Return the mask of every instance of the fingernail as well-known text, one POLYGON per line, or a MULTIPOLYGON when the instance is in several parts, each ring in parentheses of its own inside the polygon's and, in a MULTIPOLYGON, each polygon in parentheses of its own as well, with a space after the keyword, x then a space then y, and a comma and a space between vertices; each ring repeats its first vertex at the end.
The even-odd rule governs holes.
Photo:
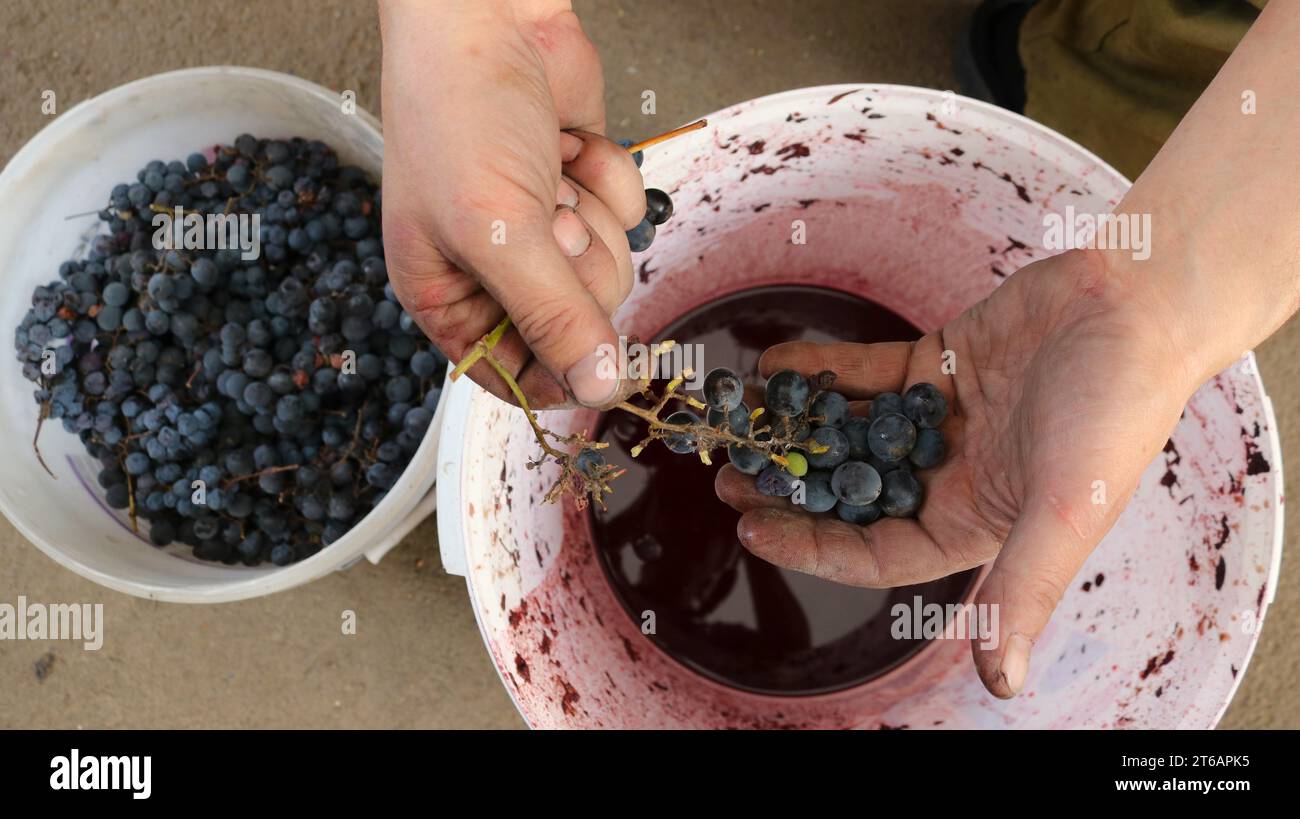
POLYGON ((591 238, 586 226, 572 208, 562 207, 557 209, 553 224, 553 233, 562 250, 570 257, 577 257, 583 255, 591 244, 591 238))
POLYGON ((579 195, 576 189, 565 180, 561 179, 557 185, 556 204, 570 208, 577 208, 579 204, 579 195))
POLYGON ((570 367, 564 377, 574 398, 582 404, 589 407, 599 407, 610 402, 614 397, 618 389, 619 383, 617 364, 610 351, 601 349, 594 352, 570 367))
POLYGON ((575 160, 585 145, 585 142, 580 138, 567 132, 561 132, 560 137, 560 146, 562 163, 568 163, 575 160))
POLYGON ((1022 634, 1014 633, 1008 637, 1002 660, 1000 670, 1002 676, 1012 695, 1018 694, 1023 686, 1027 674, 1032 646, 1032 642, 1022 634))

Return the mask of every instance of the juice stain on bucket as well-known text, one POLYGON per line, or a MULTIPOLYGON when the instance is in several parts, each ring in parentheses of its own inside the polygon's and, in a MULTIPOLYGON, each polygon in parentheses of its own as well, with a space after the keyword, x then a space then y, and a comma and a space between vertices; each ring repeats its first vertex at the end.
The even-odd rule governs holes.
MULTIPOLYGON (((610 444, 606 460, 628 468, 607 500, 608 508, 591 512, 594 542, 607 578, 622 604, 640 626, 644 612, 654 611, 655 633, 647 637, 686 667, 724 684, 758 693, 800 695, 827 693, 863 683, 903 663, 926 644, 924 639, 900 640, 891 636, 892 606, 922 597, 925 604, 961 603, 975 576, 974 570, 918 585, 886 590, 849 587, 771 565, 746 551, 735 536, 739 514, 715 497, 713 479, 727 457, 718 451, 710 468, 693 456, 675 455, 657 442, 633 459, 629 451, 645 436, 640 421, 621 412, 601 419, 599 439, 610 444)), ((922 333, 899 316, 871 302, 832 289, 785 285, 744 291, 700 307, 653 337, 703 345, 703 371, 723 365, 742 375, 750 388, 758 385, 757 359, 770 345, 793 340, 874 342, 918 339, 922 333)))

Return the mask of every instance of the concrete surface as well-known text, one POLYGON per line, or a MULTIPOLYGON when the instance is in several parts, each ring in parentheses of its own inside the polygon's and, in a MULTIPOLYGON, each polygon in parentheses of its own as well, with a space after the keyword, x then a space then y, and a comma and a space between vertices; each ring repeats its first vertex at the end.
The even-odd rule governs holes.
MULTIPOLYGON (((0 601, 99 601, 105 604, 106 640, 100 652, 85 652, 69 643, 0 642, 0 727, 518 727, 522 725, 486 656, 460 580, 442 573, 431 519, 376 567, 367 564, 270 598, 210 608, 151 603, 105 590, 58 567, 0 521, 0 601), (338 626, 344 608, 357 612, 358 634, 343 637, 338 626)), ((579 0, 574 4, 605 61, 610 131, 635 139, 743 99, 800 86, 853 81, 886 81, 951 89, 950 45, 974 0, 798 0, 794 2, 663 0, 642 3, 579 0), (639 93, 647 87, 657 91, 659 115, 649 119, 639 114, 639 93)), ((47 122, 39 108, 43 89, 55 89, 61 109, 128 80, 180 67, 231 62, 292 72, 336 89, 356 89, 360 104, 379 113, 380 49, 373 5, 361 0, 299 0, 273 3, 119 2, 0 0, 0 159, 7 159, 47 122)), ((1300 623, 1300 572, 1284 565, 1283 582, 1256 655, 1223 727, 1300 727, 1300 654, 1293 641, 1300 623)), ((1292 321, 1260 350, 1261 368, 1277 407, 1285 452, 1300 453, 1300 360, 1300 322, 1292 321)), ((1286 541, 1297 539, 1293 520, 1286 541)))

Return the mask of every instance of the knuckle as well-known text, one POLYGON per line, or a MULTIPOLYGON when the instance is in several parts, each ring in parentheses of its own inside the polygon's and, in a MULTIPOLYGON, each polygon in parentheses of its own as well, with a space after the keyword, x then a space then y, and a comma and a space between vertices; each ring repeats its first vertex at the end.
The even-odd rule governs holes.
POLYGON ((1065 593, 1064 584, 1056 578, 1042 575, 1034 575, 1024 578, 1019 584, 1019 593, 1034 607, 1045 614, 1052 612, 1059 603, 1065 593))
POLYGON ((512 317, 519 331, 534 352, 544 355, 548 352, 562 347, 567 339, 571 339, 580 328, 582 321, 582 312, 573 302, 552 298, 531 304, 527 309, 512 317))

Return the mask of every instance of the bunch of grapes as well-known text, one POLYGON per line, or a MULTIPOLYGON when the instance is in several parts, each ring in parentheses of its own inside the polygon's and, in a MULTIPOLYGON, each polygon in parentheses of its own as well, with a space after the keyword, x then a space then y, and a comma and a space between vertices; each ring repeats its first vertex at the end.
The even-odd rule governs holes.
POLYGON ((360 168, 341 165, 335 153, 320 141, 259 139, 243 134, 233 144, 178 162, 150 161, 133 182, 115 186, 100 216, 108 232, 95 238, 84 258, 63 262, 58 280, 34 289, 31 309, 14 332, 24 376, 39 384, 35 397, 44 418, 58 419, 102 465, 97 477, 109 505, 149 522, 149 538, 158 546, 180 540, 201 559, 250 565, 266 561, 281 565, 304 559, 343 535, 392 489, 432 421, 446 360, 402 309, 388 281, 381 234, 381 193, 360 168), (153 214, 178 208, 187 214, 257 214, 260 220, 260 259, 244 260, 240 249, 160 249, 154 244, 153 214))
MULTIPOLYGON (((938 427, 947 414, 947 400, 933 384, 918 383, 901 395, 883 392, 872 401, 869 417, 851 416, 849 401, 839 392, 815 388, 803 375, 791 370, 779 371, 766 382, 763 412, 752 412, 743 400, 744 390, 739 376, 723 367, 710 372, 703 383, 703 398, 708 407, 707 425, 751 440, 728 446, 729 461, 742 473, 755 476, 756 487, 763 495, 789 497, 807 513, 835 513, 844 521, 865 526, 883 516, 910 517, 918 513, 924 493, 912 470, 939 466, 946 454, 946 443, 938 427), (781 452, 760 445, 778 438, 793 442, 781 452), (753 427, 766 415, 771 421, 758 431, 753 427)), ((824 375, 816 379, 823 383, 833 380, 824 375)))

